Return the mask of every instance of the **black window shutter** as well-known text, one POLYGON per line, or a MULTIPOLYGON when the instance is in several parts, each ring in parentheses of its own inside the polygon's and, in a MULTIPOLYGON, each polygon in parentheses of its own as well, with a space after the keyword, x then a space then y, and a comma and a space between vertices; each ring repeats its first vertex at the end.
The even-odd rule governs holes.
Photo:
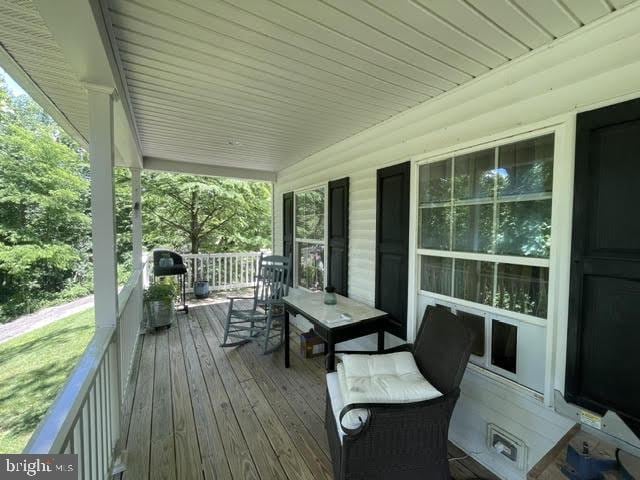
POLYGON ((293 207, 294 199, 293 192, 289 192, 284 194, 283 195, 283 210, 282 208, 283 219, 282 223, 283 227, 283 247, 282 251, 283 256, 290 258, 291 262, 291 267, 289 277, 289 285, 293 286, 293 235, 294 232, 293 217, 294 212, 293 207))
POLYGON ((375 306, 380 309, 389 313, 390 319, 387 331, 401 338, 406 340, 408 281, 409 201, 410 179, 410 161, 378 170, 377 175, 376 248, 376 275, 375 306))
POLYGON ((348 296, 348 247, 349 225, 349 177, 329 182, 328 189, 328 210, 329 214, 328 221, 328 284, 334 287, 337 293, 344 296, 348 296))
POLYGON ((572 255, 570 284, 565 385, 565 399, 600 414, 608 410, 616 413, 636 434, 640 436, 640 383, 637 378, 640 361, 638 346, 640 342, 640 228, 632 207, 640 202, 638 183, 640 176, 640 98, 577 114, 576 126, 572 255))

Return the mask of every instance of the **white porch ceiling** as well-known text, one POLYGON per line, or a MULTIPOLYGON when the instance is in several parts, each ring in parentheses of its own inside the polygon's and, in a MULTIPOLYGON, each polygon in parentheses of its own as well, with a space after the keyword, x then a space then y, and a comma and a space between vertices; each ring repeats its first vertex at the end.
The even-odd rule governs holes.
POLYGON ((629 2, 597 0, 281 0, 110 0, 110 15, 145 155, 174 159, 276 171, 449 90, 607 14, 629 2))
MULTIPOLYGON (((140 146, 144 157, 168 168, 181 162, 274 172, 417 105, 450 90, 629 4, 632 0, 86 0, 104 3, 116 58, 126 92, 122 92, 135 121, 140 146)), ((57 47, 61 19, 55 39, 30 0, 0 0, 0 57, 1 65, 12 61, 41 92, 78 135, 87 137, 86 96, 74 72, 64 58, 68 52, 57 47)), ((51 22, 52 8, 42 15, 51 22)), ((70 5, 80 0, 56 0, 70 5)), ((74 19, 65 18, 72 29, 74 19)))
POLYGON ((0 0, 0 63, 7 72, 17 82, 64 128, 82 144, 86 145, 88 137, 88 119, 87 94, 67 63, 62 51, 55 41, 47 26, 30 0, 0 0))

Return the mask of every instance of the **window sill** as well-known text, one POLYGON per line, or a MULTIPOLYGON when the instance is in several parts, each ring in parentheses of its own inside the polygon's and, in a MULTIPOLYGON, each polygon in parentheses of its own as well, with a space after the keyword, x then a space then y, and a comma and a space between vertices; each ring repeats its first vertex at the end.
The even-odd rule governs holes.
POLYGON ((538 392, 507 378, 503 377, 498 374, 472 363, 468 363, 467 372, 476 376, 485 381, 489 381, 492 384, 501 388, 506 389, 520 396, 534 401, 542 406, 545 404, 544 395, 538 392))

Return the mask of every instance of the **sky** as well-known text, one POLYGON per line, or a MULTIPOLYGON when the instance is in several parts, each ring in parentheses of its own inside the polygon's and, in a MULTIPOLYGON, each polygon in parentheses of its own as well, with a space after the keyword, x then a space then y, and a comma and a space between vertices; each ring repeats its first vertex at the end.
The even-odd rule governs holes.
POLYGON ((0 66, 0 76, 4 78, 7 83, 9 90, 14 96, 26 94, 26 92, 7 74, 0 66))

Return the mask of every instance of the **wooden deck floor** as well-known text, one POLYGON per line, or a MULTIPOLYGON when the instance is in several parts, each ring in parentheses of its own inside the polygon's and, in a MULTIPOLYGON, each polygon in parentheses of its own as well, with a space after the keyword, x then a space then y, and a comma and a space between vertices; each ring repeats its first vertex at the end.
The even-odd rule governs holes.
MULTIPOLYGON (((227 349, 219 348, 226 303, 192 305, 188 315, 180 314, 177 323, 169 329, 144 335, 133 393, 127 401, 127 421, 122 435, 127 439, 127 470, 122 477, 129 480, 164 479, 188 480, 195 479, 332 479, 327 441, 323 425, 325 386, 322 359, 303 359, 298 353, 297 334, 292 334, 291 369, 284 370, 282 352, 263 356, 253 344, 227 349)), ((455 479, 497 478, 469 458, 452 463, 451 470, 455 479)), ((464 454, 451 444, 450 455, 459 456, 464 454)))

